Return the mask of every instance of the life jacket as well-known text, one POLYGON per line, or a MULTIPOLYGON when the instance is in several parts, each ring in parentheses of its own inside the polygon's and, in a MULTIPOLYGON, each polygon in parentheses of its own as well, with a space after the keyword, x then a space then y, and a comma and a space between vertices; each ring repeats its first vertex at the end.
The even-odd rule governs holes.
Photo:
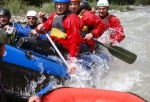
MULTIPOLYGON (((83 29, 82 27, 81 35, 84 36, 85 36, 88 32, 89 34, 92 29, 92 27, 84 25, 83 29)), ((84 13, 86 10, 85 9, 81 11, 78 15, 80 18, 81 19, 82 18, 84 13)))
MULTIPOLYGON (((89 32, 88 26, 83 25, 85 26, 82 28, 83 33, 84 32, 89 32)), ((83 13, 87 10, 82 10, 79 14, 78 16, 80 17, 81 20, 83 13)))
MULTIPOLYGON (((86 35, 86 34, 90 33, 90 31, 94 28, 92 26, 88 26, 84 25, 84 27, 83 27, 81 32, 80 33, 80 34, 82 38, 81 37, 81 42, 86 43, 84 44, 88 44, 87 45, 90 50, 91 53, 94 49, 95 47, 95 42, 92 40, 84 40, 84 38, 86 35)), ((83 16, 83 15, 86 11, 86 9, 79 11, 78 15, 80 18, 80 20, 83 16)), ((82 47, 80 50, 82 52, 86 52, 86 51, 89 52, 88 50, 84 50, 82 51, 82 47)))
POLYGON ((107 25, 108 28, 109 26, 109 21, 111 17, 116 17, 114 15, 108 14, 104 19, 100 19, 107 25))
POLYGON ((60 15, 56 15, 54 18, 54 19, 52 23, 51 34, 50 35, 55 38, 61 38, 65 39, 67 36, 66 32, 65 34, 66 31, 64 27, 62 21, 63 23, 63 19, 67 16, 67 14, 64 14, 60 15))

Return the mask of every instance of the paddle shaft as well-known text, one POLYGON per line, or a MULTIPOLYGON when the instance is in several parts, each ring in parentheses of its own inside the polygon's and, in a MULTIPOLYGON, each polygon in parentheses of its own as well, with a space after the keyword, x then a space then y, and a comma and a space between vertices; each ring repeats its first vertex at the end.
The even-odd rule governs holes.
POLYGON ((49 85, 44 88, 39 92, 35 95, 37 96, 41 96, 47 92, 48 92, 49 88, 50 90, 52 86, 53 86, 54 82, 51 82, 49 85))
POLYGON ((54 48, 58 54, 61 59, 62 59, 64 63, 67 67, 68 68, 69 68, 69 64, 67 62, 58 49, 55 44, 46 32, 44 31, 45 32, 47 37, 54 48))
POLYGON ((104 44, 97 40, 93 39, 96 43, 101 45, 107 48, 110 53, 114 56, 120 59, 121 60, 126 62, 130 64, 134 63, 137 58, 137 55, 127 50, 122 48, 122 47, 117 46, 113 46, 104 44))

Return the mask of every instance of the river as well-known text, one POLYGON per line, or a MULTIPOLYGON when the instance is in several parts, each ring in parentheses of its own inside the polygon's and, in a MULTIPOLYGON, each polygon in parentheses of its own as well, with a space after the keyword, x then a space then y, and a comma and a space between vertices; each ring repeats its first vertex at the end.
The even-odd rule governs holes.
POLYGON ((134 10, 136 11, 124 12, 114 12, 113 14, 120 18, 121 21, 125 31, 126 37, 125 39, 120 45, 129 50, 137 54, 137 59, 135 63, 131 65, 125 63, 118 60, 114 65, 107 77, 107 78, 104 79, 104 82, 106 82, 106 85, 104 87, 104 88, 117 90, 124 91, 128 91, 133 92, 139 95, 149 101, 150 101, 150 94, 149 96, 150 90, 150 69, 149 71, 150 65, 150 28, 149 30, 150 24, 150 20, 149 22, 150 16, 150 6, 145 6, 147 7, 138 7, 134 10), (109 79, 109 83, 108 81, 109 79))
POLYGON ((150 24, 150 6, 145 6, 143 7, 139 6, 141 7, 136 7, 134 11, 123 12, 112 10, 111 9, 110 13, 117 16, 120 20, 124 28, 124 30, 126 37, 119 45, 128 50, 136 54, 137 54, 137 59, 133 64, 129 64, 120 60, 116 58, 114 59, 115 61, 108 68, 106 65, 104 70, 100 64, 96 69, 98 69, 95 74, 94 72, 94 77, 90 77, 89 72, 87 72, 80 70, 80 75, 79 73, 74 76, 73 75, 72 81, 67 83, 68 86, 81 87, 93 87, 102 89, 106 89, 122 91, 135 93, 136 94, 140 96, 149 101, 150 99, 150 48, 150 28, 149 30, 150 24))
MULTIPOLYGON (((143 6, 145 7, 138 6, 140 7, 135 7, 135 11, 122 12, 114 10, 111 10, 110 13, 118 17, 120 20, 123 26, 126 37, 125 38, 119 45, 120 46, 136 54, 137 55, 137 59, 133 64, 129 64, 118 59, 110 55, 106 48, 107 54, 111 56, 110 57, 112 62, 108 65, 107 61, 100 59, 99 60, 97 65, 92 70, 88 71, 83 68, 80 66, 78 66, 77 71, 74 75, 72 75, 71 79, 67 80, 66 81, 64 85, 59 84, 59 85, 54 84, 53 88, 62 87, 60 86, 79 87, 85 87, 103 89, 115 90, 119 91, 130 92, 134 93, 140 96, 149 101, 150 99, 150 70, 149 71, 150 65, 150 33, 150 28, 149 30, 150 24, 150 6, 143 6)), ((37 79, 40 81, 31 81, 30 79, 30 82, 26 89, 25 88, 26 92, 22 94, 24 94, 29 95, 27 94, 31 92, 29 91, 35 91, 35 87, 36 88, 38 83, 43 83, 43 79, 48 81, 44 75, 39 76, 39 75, 35 75, 40 77, 37 79), (30 86, 29 90, 27 90, 28 88, 30 86)), ((94 55, 95 59, 99 56, 94 55)), ((35 73, 30 74, 31 75, 35 73)))

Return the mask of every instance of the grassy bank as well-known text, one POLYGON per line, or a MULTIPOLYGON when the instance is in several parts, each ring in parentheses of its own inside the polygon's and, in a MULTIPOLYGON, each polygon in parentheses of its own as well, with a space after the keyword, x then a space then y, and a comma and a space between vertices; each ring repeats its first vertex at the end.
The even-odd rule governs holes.
MULTIPOLYGON (((22 16, 26 14, 28 12, 26 11, 33 10, 34 10, 38 12, 40 11, 44 12, 48 14, 53 13, 51 12, 55 11, 54 7, 54 3, 53 2, 49 3, 45 3, 40 7, 38 7, 27 5, 28 4, 19 0, 13 0, 13 3, 12 0, 8 0, 8 1, 6 0, 5 4, 1 5, 0 6, 2 7, 6 7, 10 9, 13 15, 20 15, 22 16)), ((132 8, 127 5, 121 6, 120 6, 116 4, 111 3, 110 5, 110 9, 113 9, 123 11, 121 12, 126 11, 133 10, 132 8)), ((133 4, 139 5, 140 4, 147 4, 149 3, 150 5, 150 0, 135 0, 137 1, 133 4)), ((90 3, 91 7, 96 7, 97 2, 96 1, 96 0, 94 2, 90 3)))

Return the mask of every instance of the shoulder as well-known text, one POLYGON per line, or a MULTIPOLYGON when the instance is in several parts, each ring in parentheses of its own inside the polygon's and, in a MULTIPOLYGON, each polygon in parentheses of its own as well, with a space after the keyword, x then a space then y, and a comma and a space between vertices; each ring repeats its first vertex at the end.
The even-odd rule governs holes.
POLYGON ((119 18, 117 16, 109 14, 110 18, 110 19, 119 21, 119 18))
POLYGON ((19 28, 23 28, 23 26, 19 23, 12 23, 13 25, 16 29, 19 28))
POLYGON ((17 22, 13 22, 12 25, 17 26, 23 26, 21 24, 17 22))
POLYGON ((90 11, 86 10, 83 14, 83 16, 87 17, 88 18, 96 19, 98 17, 90 11))
POLYGON ((90 16, 88 15, 93 16, 97 16, 95 14, 88 10, 85 10, 83 14, 83 15, 90 16))
POLYGON ((56 14, 57 16, 57 12, 53 12, 53 13, 49 15, 47 19, 51 19, 55 17, 56 14))
POLYGON ((79 16, 74 13, 70 13, 69 15, 68 13, 68 17, 77 17, 79 16))
POLYGON ((79 16, 73 13, 69 14, 66 18, 72 20, 80 20, 79 16))

